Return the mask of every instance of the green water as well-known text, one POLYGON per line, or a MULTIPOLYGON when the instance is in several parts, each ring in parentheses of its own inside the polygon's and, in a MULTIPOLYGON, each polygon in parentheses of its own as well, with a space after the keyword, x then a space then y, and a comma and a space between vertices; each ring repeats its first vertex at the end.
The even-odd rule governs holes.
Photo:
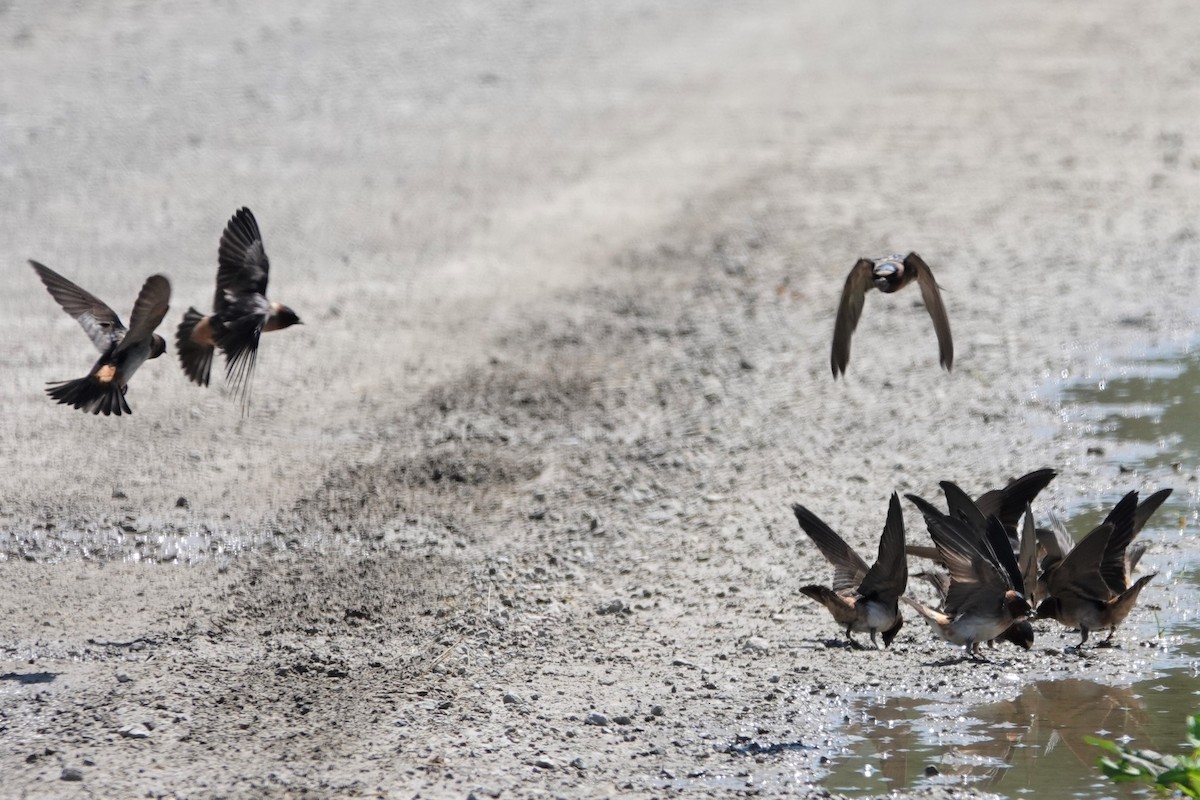
POLYGON ((1178 752, 1183 746, 1186 714, 1200 712, 1200 552, 1197 477, 1200 467, 1200 351, 1186 342, 1173 342, 1157 348, 1097 359, 1076 374, 1056 376, 1039 390, 1040 397, 1053 397, 1069 438, 1100 437, 1103 447, 1066 455, 1113 475, 1113 487, 1095 495, 1074 497, 1065 522, 1077 538, 1095 526, 1126 490, 1172 487, 1176 490, 1139 537, 1150 545, 1140 569, 1159 573, 1154 582, 1171 590, 1157 594, 1157 603, 1135 611, 1116 635, 1127 649, 1146 641, 1158 645, 1138 653, 1150 678, 1127 685, 1107 685, 1091 679, 1031 680, 1014 700, 975 706, 896 697, 882 703, 860 702, 845 729, 853 742, 844 756, 835 760, 823 786, 852 796, 927 785, 966 783, 1014 798, 1036 793, 1046 797, 1126 798, 1147 794, 1138 785, 1114 785, 1095 768, 1098 751, 1083 741, 1084 735, 1095 735, 1165 752, 1178 752))

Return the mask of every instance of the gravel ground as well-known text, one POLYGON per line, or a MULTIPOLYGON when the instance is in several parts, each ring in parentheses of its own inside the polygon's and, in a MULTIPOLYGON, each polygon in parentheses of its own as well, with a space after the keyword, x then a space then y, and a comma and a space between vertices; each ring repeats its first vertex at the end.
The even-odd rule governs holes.
MULTIPOLYGON (((1200 61, 1193 51, 1200 23, 1188 4, 758 3, 752 12, 717 2, 620 1, 589 9, 467 0, 444 4, 203 6, 0 2, 0 246, 10 267, 0 305, 8 333, 0 389, 0 577, 0 795, 15 797, 383 797, 816 796, 851 698, 896 694, 968 701, 1014 697, 1034 677, 1135 678, 1150 664, 1133 624, 1121 649, 1064 654, 1074 636, 1040 625, 1034 651, 1000 650, 994 665, 963 663, 912 619, 886 653, 846 649, 832 621, 797 590, 830 574, 791 516, 790 503, 804 502, 866 553, 874 549, 892 490, 932 496, 948 477, 975 494, 1038 466, 1059 469, 1046 508, 1158 486, 1161 476, 1122 473, 1087 453, 1088 435, 1061 424, 1047 379, 1087 368, 1114 343, 1175 341, 1194 332, 1200 243, 1200 61), (95 418, 52 405, 42 383, 83 374, 93 356, 77 325, 58 310, 23 261, 36 257, 127 312, 144 276, 162 270, 174 280, 170 328, 186 307, 209 302, 219 230, 239 205, 255 209, 272 262, 271 296, 297 309, 306 325, 264 337, 251 414, 243 419, 220 377, 208 391, 187 385, 172 353, 143 367, 129 389, 132 418, 95 418), (942 282, 958 346, 954 374, 940 372, 932 330, 915 291, 869 298, 846 380, 831 381, 827 354, 839 288, 856 256, 917 249, 942 282)), ((1145 602, 1177 609, 1169 584, 1151 584, 1145 602)), ((958 796, 971 790, 930 786, 915 796, 958 796)), ((910 537, 925 535, 908 509, 910 537)))

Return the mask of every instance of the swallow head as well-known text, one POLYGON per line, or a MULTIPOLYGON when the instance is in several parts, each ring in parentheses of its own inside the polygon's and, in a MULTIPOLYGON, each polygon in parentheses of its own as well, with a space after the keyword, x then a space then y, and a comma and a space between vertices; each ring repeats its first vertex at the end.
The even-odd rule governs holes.
POLYGON ((1060 603, 1057 597, 1048 597, 1040 603, 1037 609, 1036 615, 1038 619, 1058 619, 1060 615, 1060 603))
POLYGON ((1029 615, 1032 610, 1029 604, 1023 596, 1014 590, 1009 590, 1005 593, 1004 600, 1006 609, 1013 619, 1020 619, 1029 615))
POLYGON ((1007 641, 1026 650, 1030 650, 1034 642, 1034 632, 1030 622, 1023 620, 1015 623, 1006 630, 1002 637, 1007 641))
POLYGON ((158 357, 165 353, 166 349, 166 342, 164 338, 158 334, 154 334, 152 338, 151 350, 149 358, 153 359, 158 357))
POLYGON ((885 647, 889 647, 891 643, 899 633, 903 625, 903 620, 902 615, 897 612, 896 617, 896 621, 892 627, 882 632, 882 638, 885 647))
POLYGON ((872 273, 875 286, 884 293, 894 291, 898 288, 904 276, 904 265, 899 256, 888 256, 875 262, 872 273))
POLYGON ((286 328, 298 324, 303 324, 299 317, 290 307, 277 303, 272 303, 270 319, 268 323, 268 329, 275 330, 286 328))

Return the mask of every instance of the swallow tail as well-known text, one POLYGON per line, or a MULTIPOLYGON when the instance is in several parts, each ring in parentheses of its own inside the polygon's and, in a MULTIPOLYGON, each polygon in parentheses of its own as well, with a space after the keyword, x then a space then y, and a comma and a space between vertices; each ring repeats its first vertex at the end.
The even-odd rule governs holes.
POLYGON ((214 351, 214 343, 210 326, 210 320, 192 306, 185 313, 182 321, 178 327, 176 337, 177 349, 182 367, 189 380, 201 386, 207 386, 209 382, 214 351))
POLYGON ((132 412, 124 397, 124 390, 116 380, 103 381, 94 373, 85 377, 69 381, 56 382, 47 388, 46 393, 58 402, 92 414, 114 415, 131 414, 132 412))

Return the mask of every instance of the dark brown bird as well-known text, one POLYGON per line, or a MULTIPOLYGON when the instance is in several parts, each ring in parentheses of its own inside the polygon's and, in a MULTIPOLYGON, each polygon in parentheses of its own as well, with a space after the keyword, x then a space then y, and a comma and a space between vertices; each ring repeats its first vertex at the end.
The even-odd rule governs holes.
POLYGON ((219 347, 226 358, 226 375, 235 393, 241 396, 243 414, 249 409, 250 385, 261 333, 282 329, 301 323, 297 314, 287 306, 267 300, 266 294, 269 272, 269 263, 255 217, 248 208, 241 208, 229 220, 221 238, 218 256, 219 266, 212 315, 205 316, 193 307, 189 308, 178 328, 176 338, 181 364, 187 377, 198 385, 208 386, 215 347, 219 347))
POLYGON ((50 294, 69 315, 77 320, 101 354, 87 375, 76 380, 52 382, 46 393, 58 402, 92 414, 117 415, 132 413, 125 396, 129 380, 143 363, 165 352, 165 340, 154 332, 167 312, 170 295, 170 283, 163 275, 153 275, 146 280, 135 302, 128 330, 113 310, 98 298, 42 264, 31 260, 31 264, 50 294))
MULTIPOLYGON (((1071 535, 1057 518, 1051 515, 1051 529, 1037 529, 1038 544, 1043 552, 1040 564, 1040 573, 1037 581, 1036 596, 1039 601, 1049 596, 1047 579, 1056 567, 1075 546, 1071 535)), ((1132 537, 1136 537, 1144 528, 1150 518, 1172 493, 1174 489, 1168 488, 1156 492, 1138 503, 1133 513, 1132 537)), ((1125 574, 1132 575, 1145 552, 1146 544, 1138 542, 1129 544, 1125 551, 1125 574)), ((1119 508, 1120 504, 1110 512, 1105 521, 1110 521, 1119 508)))
MULTIPOLYGON (((902 598, 919 613, 939 636, 952 643, 964 646, 969 657, 985 661, 978 648, 982 643, 1001 637, 1008 638, 1009 629, 1029 615, 1030 608, 1021 591, 1023 585, 1018 566, 1002 524, 996 517, 989 517, 982 536, 965 521, 949 517, 926 504, 922 507, 930 533, 949 572, 950 584, 945 599, 945 610, 941 612, 929 608, 910 596, 902 598)), ((1022 638, 1021 628, 1011 634, 1018 639, 1022 638)))
POLYGON ((1131 585, 1127 550, 1132 539, 1167 495, 1162 492, 1146 500, 1153 505, 1145 512, 1137 502, 1138 492, 1129 492, 1113 509, 1102 524, 1091 531, 1060 560, 1044 570, 1042 580, 1048 596, 1037 607, 1038 618, 1054 618, 1064 625, 1081 631, 1081 646, 1086 643, 1092 630, 1109 629, 1104 645, 1109 644, 1116 629, 1130 613, 1144 587, 1157 573, 1146 574, 1131 585))
MULTIPOLYGON (((1027 599, 1031 597, 1037 574, 1036 555, 1036 546, 1032 518, 1032 511, 1028 509, 1025 524, 1018 551, 1018 564, 1024 583, 1023 594, 1027 599)), ((1026 619, 1021 619, 1008 627, 998 638, 1011 643, 1026 650, 1031 649, 1034 641, 1034 633, 1031 625, 1026 619)), ((931 572, 923 571, 915 575, 932 585, 944 607, 945 599, 949 591, 950 577, 948 573, 940 571, 931 572)), ((989 640, 989 646, 995 646, 997 639, 989 640)), ((911 547, 906 547, 906 551, 910 551, 911 547)))
POLYGON ((832 587, 812 585, 802 587, 801 592, 825 606, 837 622, 845 628, 847 639, 856 647, 862 646, 852 638, 852 632, 869 632, 872 643, 877 647, 876 634, 881 632, 884 646, 889 646, 902 627, 903 621, 897 602, 907 587, 907 565, 904 553, 904 524, 898 497, 893 493, 875 564, 870 566, 839 536, 812 512, 797 503, 792 508, 800 525, 835 569, 832 587))
POLYGON ((844 286, 836 318, 831 358, 832 373, 835 379, 846 371, 850 355, 851 338, 862 314, 866 293, 873 287, 885 293, 894 293, 915 280, 920 287, 924 304, 932 319, 939 346, 941 366, 950 371, 953 361, 953 345, 948 317, 941 297, 939 288, 929 267, 917 253, 911 252, 906 257, 897 254, 874 259, 860 258, 849 273, 844 286))

